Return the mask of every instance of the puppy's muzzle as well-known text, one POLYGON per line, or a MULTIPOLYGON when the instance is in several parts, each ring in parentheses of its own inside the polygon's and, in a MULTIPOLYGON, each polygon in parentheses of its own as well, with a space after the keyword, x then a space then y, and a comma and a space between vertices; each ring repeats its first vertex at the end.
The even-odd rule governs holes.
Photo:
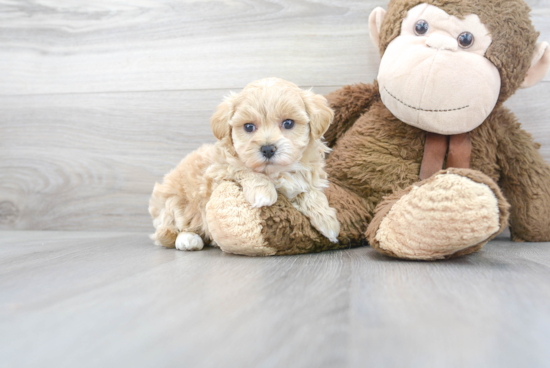
POLYGON ((260 150, 261 151, 263 156, 268 159, 274 156, 277 149, 278 148, 274 145, 265 145, 261 147, 260 150))

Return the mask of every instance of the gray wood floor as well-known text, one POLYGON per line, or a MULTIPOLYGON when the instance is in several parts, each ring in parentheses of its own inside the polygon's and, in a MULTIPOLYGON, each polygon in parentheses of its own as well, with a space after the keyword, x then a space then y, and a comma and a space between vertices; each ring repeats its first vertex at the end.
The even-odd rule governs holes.
POLYGON ((479 253, 458 259, 432 263, 397 261, 383 256, 368 247, 310 255, 263 258, 251 258, 226 254, 212 247, 200 252, 182 252, 153 246, 145 233, 23 232, 0 232, 0 366, 5 367, 366 367, 549 367, 550 360, 550 243, 514 243, 501 239, 491 242, 479 253))

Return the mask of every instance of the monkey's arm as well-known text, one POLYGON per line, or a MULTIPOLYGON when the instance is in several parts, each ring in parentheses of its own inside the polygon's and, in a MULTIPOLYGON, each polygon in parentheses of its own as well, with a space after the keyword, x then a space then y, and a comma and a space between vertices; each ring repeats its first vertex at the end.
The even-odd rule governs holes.
POLYGON ((378 82, 375 80, 373 84, 363 84, 363 83, 345 86, 325 96, 334 112, 334 119, 328 130, 324 135, 326 141, 329 147, 333 146, 337 139, 347 131, 366 109, 370 107, 372 103, 380 99, 378 82))
POLYGON ((509 110, 504 110, 499 119, 498 126, 500 133, 497 156, 501 170, 501 176, 499 184, 511 206, 510 217, 510 227, 513 241, 550 241, 550 166, 544 160, 538 151, 540 144, 534 142, 531 135, 522 129, 515 116, 509 110))

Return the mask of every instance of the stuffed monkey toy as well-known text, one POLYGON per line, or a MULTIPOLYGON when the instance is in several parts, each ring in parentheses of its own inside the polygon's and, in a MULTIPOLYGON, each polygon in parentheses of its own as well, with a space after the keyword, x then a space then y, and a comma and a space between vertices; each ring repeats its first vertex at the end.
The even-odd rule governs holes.
POLYGON ((550 50, 546 42, 537 43, 538 34, 531 24, 528 6, 521 0, 391 0, 386 11, 376 8, 369 18, 370 36, 382 55, 377 81, 372 84, 358 84, 344 87, 327 96, 336 118, 324 137, 332 150, 327 159, 326 169, 331 183, 326 192, 330 205, 336 209, 341 228, 339 243, 333 244, 317 232, 301 214, 282 195, 272 207, 252 208, 244 198, 240 186, 228 181, 217 188, 207 206, 207 219, 215 242, 226 252, 248 255, 294 254, 357 246, 365 243, 385 254, 406 259, 431 260, 459 256, 477 251, 509 225, 513 241, 550 241, 550 168, 538 151, 539 146, 503 104, 517 89, 533 86, 544 77, 550 67, 550 50))

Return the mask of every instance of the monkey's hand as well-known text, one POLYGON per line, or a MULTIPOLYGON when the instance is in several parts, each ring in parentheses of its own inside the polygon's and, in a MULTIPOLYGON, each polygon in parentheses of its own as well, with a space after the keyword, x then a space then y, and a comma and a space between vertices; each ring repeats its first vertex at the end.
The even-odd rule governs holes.
POLYGON ((531 135, 522 129, 512 114, 509 111, 506 115, 502 114, 498 123, 502 130, 503 136, 499 137, 497 156, 501 171, 500 186, 511 205, 510 214, 510 228, 512 240, 533 242, 550 241, 550 165, 545 162, 538 149, 540 145, 534 141, 531 135))

